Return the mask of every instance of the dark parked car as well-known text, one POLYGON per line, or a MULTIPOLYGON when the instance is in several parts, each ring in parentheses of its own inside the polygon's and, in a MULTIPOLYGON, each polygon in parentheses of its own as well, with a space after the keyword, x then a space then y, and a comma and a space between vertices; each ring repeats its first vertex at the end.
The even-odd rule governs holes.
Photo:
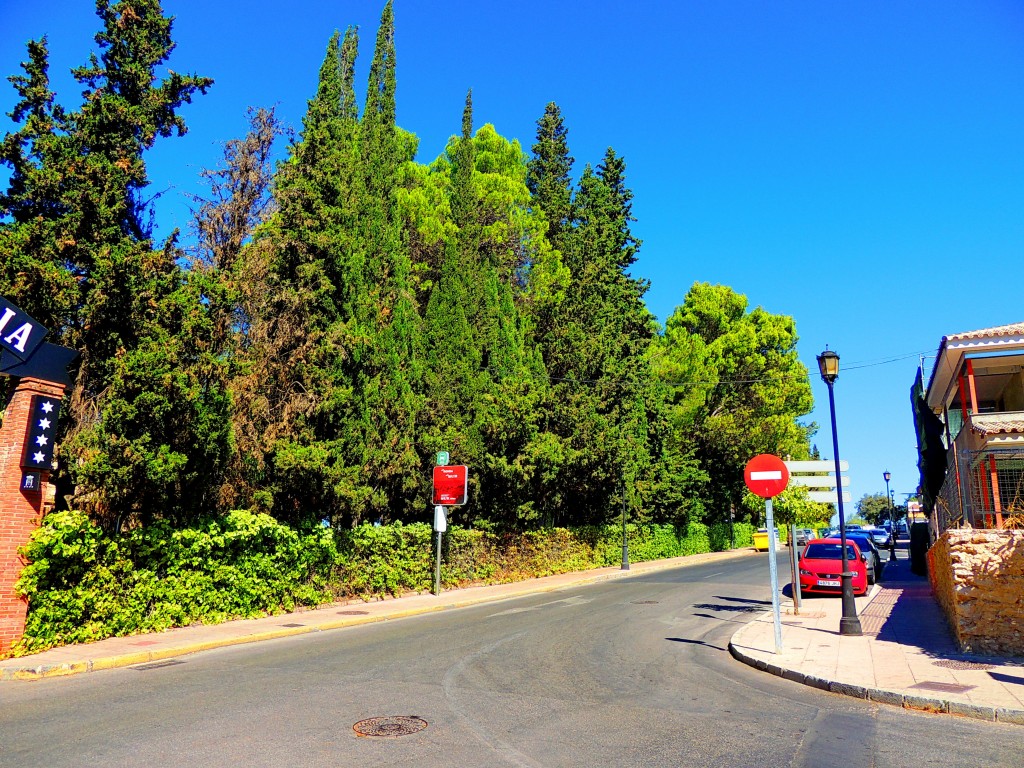
POLYGON ((868 576, 868 584, 874 584, 880 578, 883 567, 883 561, 880 551, 874 542, 871 535, 867 531, 859 530, 847 530, 846 535, 848 541, 854 541, 861 552, 867 555, 868 576))

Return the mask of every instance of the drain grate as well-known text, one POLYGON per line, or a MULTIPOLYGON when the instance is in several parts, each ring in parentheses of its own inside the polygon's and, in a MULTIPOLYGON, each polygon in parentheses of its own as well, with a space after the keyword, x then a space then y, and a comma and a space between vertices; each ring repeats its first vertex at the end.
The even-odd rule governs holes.
POLYGON ((645 600, 641 601, 632 601, 632 604, 643 605, 649 605, 658 604, 660 601, 650 600, 645 600))
POLYGON ((929 690, 952 693, 964 693, 976 687, 935 681, 924 681, 909 687, 913 689, 922 689, 929 690))
POLYGON ((353 730, 360 736, 372 737, 393 738, 409 735, 422 730, 428 726, 426 721, 416 716, 386 716, 366 719, 353 724, 353 730))
POLYGON ((186 662, 179 660, 167 660, 165 661, 161 661, 132 666, 132 669, 139 671, 145 671, 183 664, 186 662))
POLYGON ((367 615, 369 611, 361 610, 344 610, 338 611, 338 615, 367 615))
POLYGON ((989 670, 993 668, 991 664, 982 663, 963 660, 946 659, 933 662, 935 666, 956 670, 989 670))

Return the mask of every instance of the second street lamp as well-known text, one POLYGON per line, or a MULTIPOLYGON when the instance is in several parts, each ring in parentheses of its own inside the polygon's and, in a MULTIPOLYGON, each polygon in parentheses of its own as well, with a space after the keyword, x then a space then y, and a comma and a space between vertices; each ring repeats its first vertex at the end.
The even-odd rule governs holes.
POLYGON ((893 558, 895 558, 896 544, 896 523, 894 519, 894 507, 892 501, 892 493, 889 488, 889 484, 891 479, 891 473, 887 470, 883 472, 883 477, 886 484, 887 491, 886 496, 888 504, 888 515, 890 523, 890 531, 891 551, 893 558))
POLYGON ((839 355, 827 349, 817 357, 820 375, 828 386, 837 490, 837 495, 841 548, 841 563, 842 615, 840 625, 840 634, 859 636, 863 634, 860 622, 857 616, 852 584, 853 573, 849 568, 842 485, 839 481, 841 474, 833 389, 833 385, 839 370, 839 355))

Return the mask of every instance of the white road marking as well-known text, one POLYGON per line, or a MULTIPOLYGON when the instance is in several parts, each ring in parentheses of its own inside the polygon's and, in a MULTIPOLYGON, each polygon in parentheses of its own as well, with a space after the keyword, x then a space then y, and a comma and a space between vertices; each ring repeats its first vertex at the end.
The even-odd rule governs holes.
POLYGON ((548 606, 561 604, 567 606, 583 605, 592 601, 592 599, 575 596, 571 597, 539 604, 531 607, 517 608, 508 610, 493 614, 489 617, 509 615, 532 611, 548 606))

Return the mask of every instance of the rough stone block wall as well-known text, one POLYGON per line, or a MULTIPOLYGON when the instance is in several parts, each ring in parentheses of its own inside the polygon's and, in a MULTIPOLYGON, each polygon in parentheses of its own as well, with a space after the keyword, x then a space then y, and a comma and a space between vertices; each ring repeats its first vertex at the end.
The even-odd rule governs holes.
POLYGON ((1024 655, 1024 530, 1010 530, 950 529, 940 536, 928 554, 933 567, 930 575, 938 601, 942 606, 960 646, 964 651, 996 655, 1024 655))

